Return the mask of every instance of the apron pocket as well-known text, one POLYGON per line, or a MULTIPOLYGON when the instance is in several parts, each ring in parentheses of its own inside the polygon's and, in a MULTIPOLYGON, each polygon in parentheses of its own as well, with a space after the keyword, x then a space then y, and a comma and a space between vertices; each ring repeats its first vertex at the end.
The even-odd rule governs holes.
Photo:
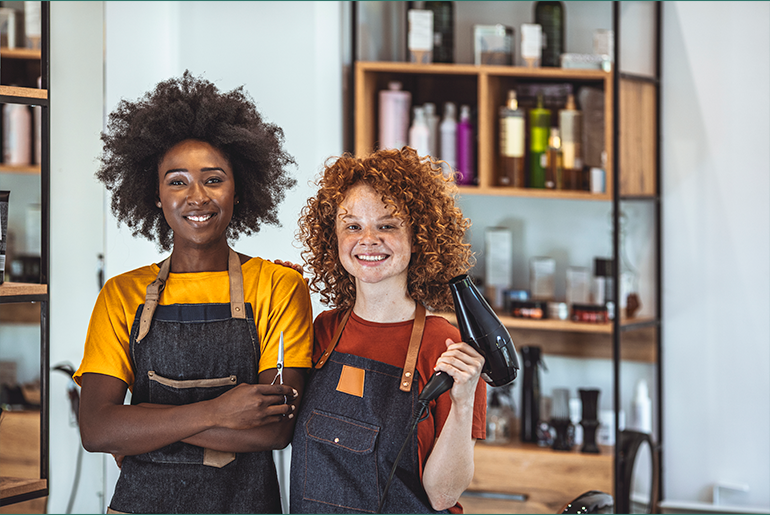
MULTIPOLYGON (((148 371, 149 385, 149 402, 157 404, 181 405, 215 398, 229 390, 237 384, 237 378, 234 374, 226 377, 207 379, 177 380, 167 378, 152 371, 148 371)), ((182 464, 201 464, 220 468, 235 460, 235 453, 214 451, 182 442, 176 442, 160 449, 135 456, 139 460, 157 463, 182 464)))
POLYGON ((148 374, 149 382, 149 403, 182 405, 216 398, 238 384, 237 377, 232 375, 226 377, 207 379, 173 380, 162 376, 151 370, 148 374))
POLYGON ((339 478, 338 482, 330 483, 326 474, 321 477, 308 477, 306 468, 305 482, 303 491, 304 499, 358 511, 374 512, 378 508, 379 496, 376 444, 380 428, 374 425, 319 410, 313 410, 304 428, 306 435, 306 461, 314 464, 313 470, 328 471, 330 476, 339 478))

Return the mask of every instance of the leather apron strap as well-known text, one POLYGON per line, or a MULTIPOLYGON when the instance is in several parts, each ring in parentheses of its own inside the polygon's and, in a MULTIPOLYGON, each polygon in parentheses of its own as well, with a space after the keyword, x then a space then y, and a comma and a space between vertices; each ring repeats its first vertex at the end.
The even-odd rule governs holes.
MULTIPOLYGON (((400 390, 407 392, 411 391, 413 378, 425 325, 426 315, 425 307, 420 303, 416 303, 416 308, 415 317, 410 338, 410 341, 400 383, 400 390)), ((343 316, 330 343, 314 368, 319 369, 323 367, 339 341, 342 333, 352 311, 351 307, 343 316)))
MULTIPOLYGON (((170 256, 162 262, 158 276, 146 289, 145 305, 141 315, 139 329, 136 342, 140 342, 148 334, 154 313, 158 305, 160 296, 165 286, 170 270, 171 258, 170 256)), ((230 287, 230 294, 231 316, 235 318, 246 319, 242 270, 238 254, 230 248, 228 259, 228 268, 230 287)))

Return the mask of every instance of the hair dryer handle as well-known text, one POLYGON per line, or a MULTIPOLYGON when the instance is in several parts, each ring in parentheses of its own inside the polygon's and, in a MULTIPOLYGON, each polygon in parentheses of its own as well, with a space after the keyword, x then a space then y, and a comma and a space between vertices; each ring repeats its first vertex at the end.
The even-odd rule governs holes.
POLYGON ((420 394, 419 393, 418 401, 427 403, 435 399, 448 390, 452 388, 454 382, 452 377, 445 372, 437 371, 430 378, 420 394))

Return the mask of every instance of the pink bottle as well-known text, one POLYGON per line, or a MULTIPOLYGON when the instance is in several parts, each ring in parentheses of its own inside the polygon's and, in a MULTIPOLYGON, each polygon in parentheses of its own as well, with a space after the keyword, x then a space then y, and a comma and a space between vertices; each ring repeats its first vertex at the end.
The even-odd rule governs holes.
POLYGON ((457 168, 456 183, 459 185, 473 185, 476 181, 474 150, 474 133, 473 126, 471 122, 471 115, 470 106, 462 104, 461 109, 460 120, 457 126, 457 168))

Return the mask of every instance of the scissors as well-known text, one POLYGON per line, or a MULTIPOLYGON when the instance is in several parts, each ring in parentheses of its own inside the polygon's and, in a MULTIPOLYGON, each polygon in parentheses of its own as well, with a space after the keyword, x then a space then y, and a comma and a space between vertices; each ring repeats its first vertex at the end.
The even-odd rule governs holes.
MULTIPOLYGON (((278 353, 277 361, 276 366, 277 372, 271 384, 271 385, 278 384, 283 385, 284 383, 283 379, 284 357, 284 346, 283 333, 281 330, 280 335, 278 353)), ((288 403, 288 398, 284 395, 284 404, 288 403)))

